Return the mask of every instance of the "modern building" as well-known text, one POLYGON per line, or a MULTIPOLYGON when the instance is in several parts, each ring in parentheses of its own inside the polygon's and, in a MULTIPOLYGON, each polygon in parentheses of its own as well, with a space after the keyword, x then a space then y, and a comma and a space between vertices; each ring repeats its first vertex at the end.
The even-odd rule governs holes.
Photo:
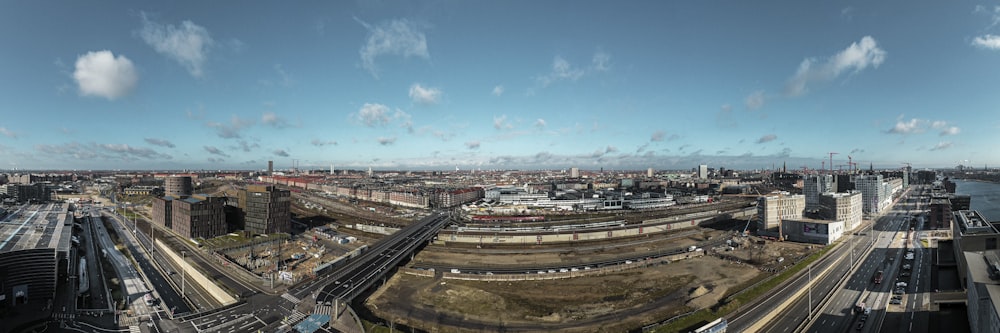
POLYGON ((192 178, 189 176, 170 176, 165 179, 164 191, 164 195, 171 196, 176 198, 190 196, 193 194, 193 189, 192 178))
POLYGON ((880 212, 891 203, 890 187, 883 179, 882 175, 862 175, 854 177, 855 188, 862 193, 863 205, 863 211, 867 214, 876 214, 880 212))
POLYGON ((577 167, 571 167, 570 170, 570 177, 573 178, 578 178, 580 177, 579 168, 577 167))
POLYGON ((929 206, 928 227, 931 229, 950 229, 953 219, 953 215, 952 213, 953 209, 952 204, 947 197, 941 196, 935 196, 930 199, 929 206))
POLYGON ((51 190, 43 183, 36 183, 31 185, 15 184, 7 184, 7 195, 13 198, 17 203, 26 203, 30 201, 39 202, 46 202, 51 201, 51 190))
POLYGON ((652 168, 647 168, 646 177, 649 178, 653 178, 654 176, 654 169, 652 168))
POLYGON ((76 255, 71 243, 73 224, 73 216, 68 210, 70 204, 58 203, 29 205, 5 217, 0 224, 0 308, 13 307, 29 303, 43 305, 55 298, 56 288, 61 276, 66 277, 72 273, 76 255))
POLYGON ((845 223, 842 221, 835 221, 801 218, 795 219, 784 219, 781 221, 782 239, 788 241, 828 245, 841 238, 845 230, 845 223))
POLYGON ((267 170, 267 174, 268 176, 272 176, 273 174, 273 160, 269 160, 268 163, 267 170))
POLYGON ((698 166, 698 178, 701 179, 707 179, 708 177, 708 166, 704 164, 698 166))
POLYGON ((221 197, 213 197, 203 194, 197 194, 190 197, 172 200, 172 230, 184 237, 189 238, 213 238, 227 233, 224 211, 224 207, 225 198, 221 197))
POLYGON ((975 333, 1000 332, 1000 251, 994 251, 980 252, 964 252, 963 260, 969 264, 964 274, 968 277, 965 285, 967 296, 966 302, 970 331, 975 333))
POLYGON ((787 219, 802 219, 805 208, 805 197, 802 195, 792 195, 787 192, 777 192, 758 197, 757 211, 758 217, 757 225, 758 234, 777 237, 782 234, 780 229, 782 228, 781 221, 787 219))
POLYGON ((803 175, 803 192, 806 202, 805 206, 807 211, 817 211, 820 207, 820 194, 831 193, 836 192, 836 184, 833 175, 827 174, 821 175, 803 175))
POLYGON ((952 210, 956 211, 959 210, 971 210, 971 196, 967 194, 953 194, 949 195, 949 202, 950 200, 952 210))
POLYGON ((862 195, 858 190, 845 193, 824 193, 819 198, 819 215, 824 219, 844 222, 845 231, 850 231, 860 226, 863 220, 863 204, 862 195))
POLYGON ((291 228, 291 196, 290 191, 278 189, 273 186, 255 185, 250 185, 238 192, 238 206, 242 212, 244 231, 251 234, 289 233, 291 228))
POLYGON ((168 229, 172 229, 172 209, 174 197, 170 196, 165 196, 163 197, 154 197, 152 200, 152 212, 151 212, 153 223, 168 229))
POLYGON ((952 231, 954 255, 958 262, 958 270, 962 285, 967 285, 966 276, 968 269, 968 264, 965 256, 962 252, 980 252, 994 250, 998 250, 998 239, 1000 239, 1000 231, 985 219, 981 213, 975 210, 966 210, 953 212, 954 219, 952 226, 952 231))

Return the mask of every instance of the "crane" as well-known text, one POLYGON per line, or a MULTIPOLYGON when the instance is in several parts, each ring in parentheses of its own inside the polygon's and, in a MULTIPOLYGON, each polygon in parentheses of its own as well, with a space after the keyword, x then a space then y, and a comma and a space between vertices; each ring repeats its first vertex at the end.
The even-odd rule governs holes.
POLYGON ((833 165, 832 159, 833 155, 840 154, 836 152, 829 152, 829 159, 830 163, 829 164, 831 173, 832 173, 833 167, 834 163, 833 165))
POLYGON ((849 155, 848 157, 849 161, 848 163, 849 169, 849 173, 853 173, 856 169, 857 163, 853 162, 852 160, 852 156, 849 155), (852 169, 853 167, 853 171, 852 169))

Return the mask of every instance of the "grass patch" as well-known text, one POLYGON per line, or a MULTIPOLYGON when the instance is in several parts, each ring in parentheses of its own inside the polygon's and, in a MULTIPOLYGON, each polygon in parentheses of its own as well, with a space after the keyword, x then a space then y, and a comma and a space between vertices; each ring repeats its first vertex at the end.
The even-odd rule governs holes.
MULTIPOLYGON (((732 298, 732 300, 725 304, 718 304, 714 310, 710 308, 697 311, 690 315, 676 320, 656 328, 654 332, 680 332, 683 330, 702 322, 708 322, 727 315, 738 309, 741 306, 769 292, 777 286, 804 269, 811 264, 826 254, 834 246, 826 246, 795 265, 773 277, 732 298)), ((771 276, 761 274, 766 278, 771 276)))

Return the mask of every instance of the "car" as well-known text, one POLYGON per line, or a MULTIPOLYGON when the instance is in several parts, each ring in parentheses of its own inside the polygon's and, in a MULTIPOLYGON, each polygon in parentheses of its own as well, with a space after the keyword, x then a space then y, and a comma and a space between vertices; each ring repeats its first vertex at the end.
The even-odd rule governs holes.
POLYGON ((893 291, 894 294, 903 294, 905 293, 905 289, 899 288, 898 288, 893 291))
POLYGON ((856 330, 860 331, 861 330, 864 328, 864 323, 862 322, 860 323, 858 323, 857 327, 856 325, 856 330))
POLYGON ((889 301, 889 304, 901 304, 901 299, 898 299, 894 298, 889 301))
POLYGON ((904 272, 900 274, 900 276, 907 277, 911 276, 911 273, 909 272, 904 272))

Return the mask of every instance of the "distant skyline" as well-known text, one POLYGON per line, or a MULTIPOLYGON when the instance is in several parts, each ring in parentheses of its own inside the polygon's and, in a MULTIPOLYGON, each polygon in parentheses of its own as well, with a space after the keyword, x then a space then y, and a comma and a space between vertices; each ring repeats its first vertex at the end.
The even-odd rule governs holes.
POLYGON ((0 109, 0 169, 262 169, 273 159, 276 168, 367 169, 383 170, 528 169, 684 170, 704 163, 714 168, 767 169, 787 163, 788 169, 819 169, 832 151, 835 170, 852 156, 859 168, 899 168, 908 162, 915 168, 1000 165, 1000 153, 991 145, 1000 139, 1000 3, 886 2, 815 2, 513 1, 382 1, 281 3, 259 2, 96 2, 57 1, 0 3, 0 109))

